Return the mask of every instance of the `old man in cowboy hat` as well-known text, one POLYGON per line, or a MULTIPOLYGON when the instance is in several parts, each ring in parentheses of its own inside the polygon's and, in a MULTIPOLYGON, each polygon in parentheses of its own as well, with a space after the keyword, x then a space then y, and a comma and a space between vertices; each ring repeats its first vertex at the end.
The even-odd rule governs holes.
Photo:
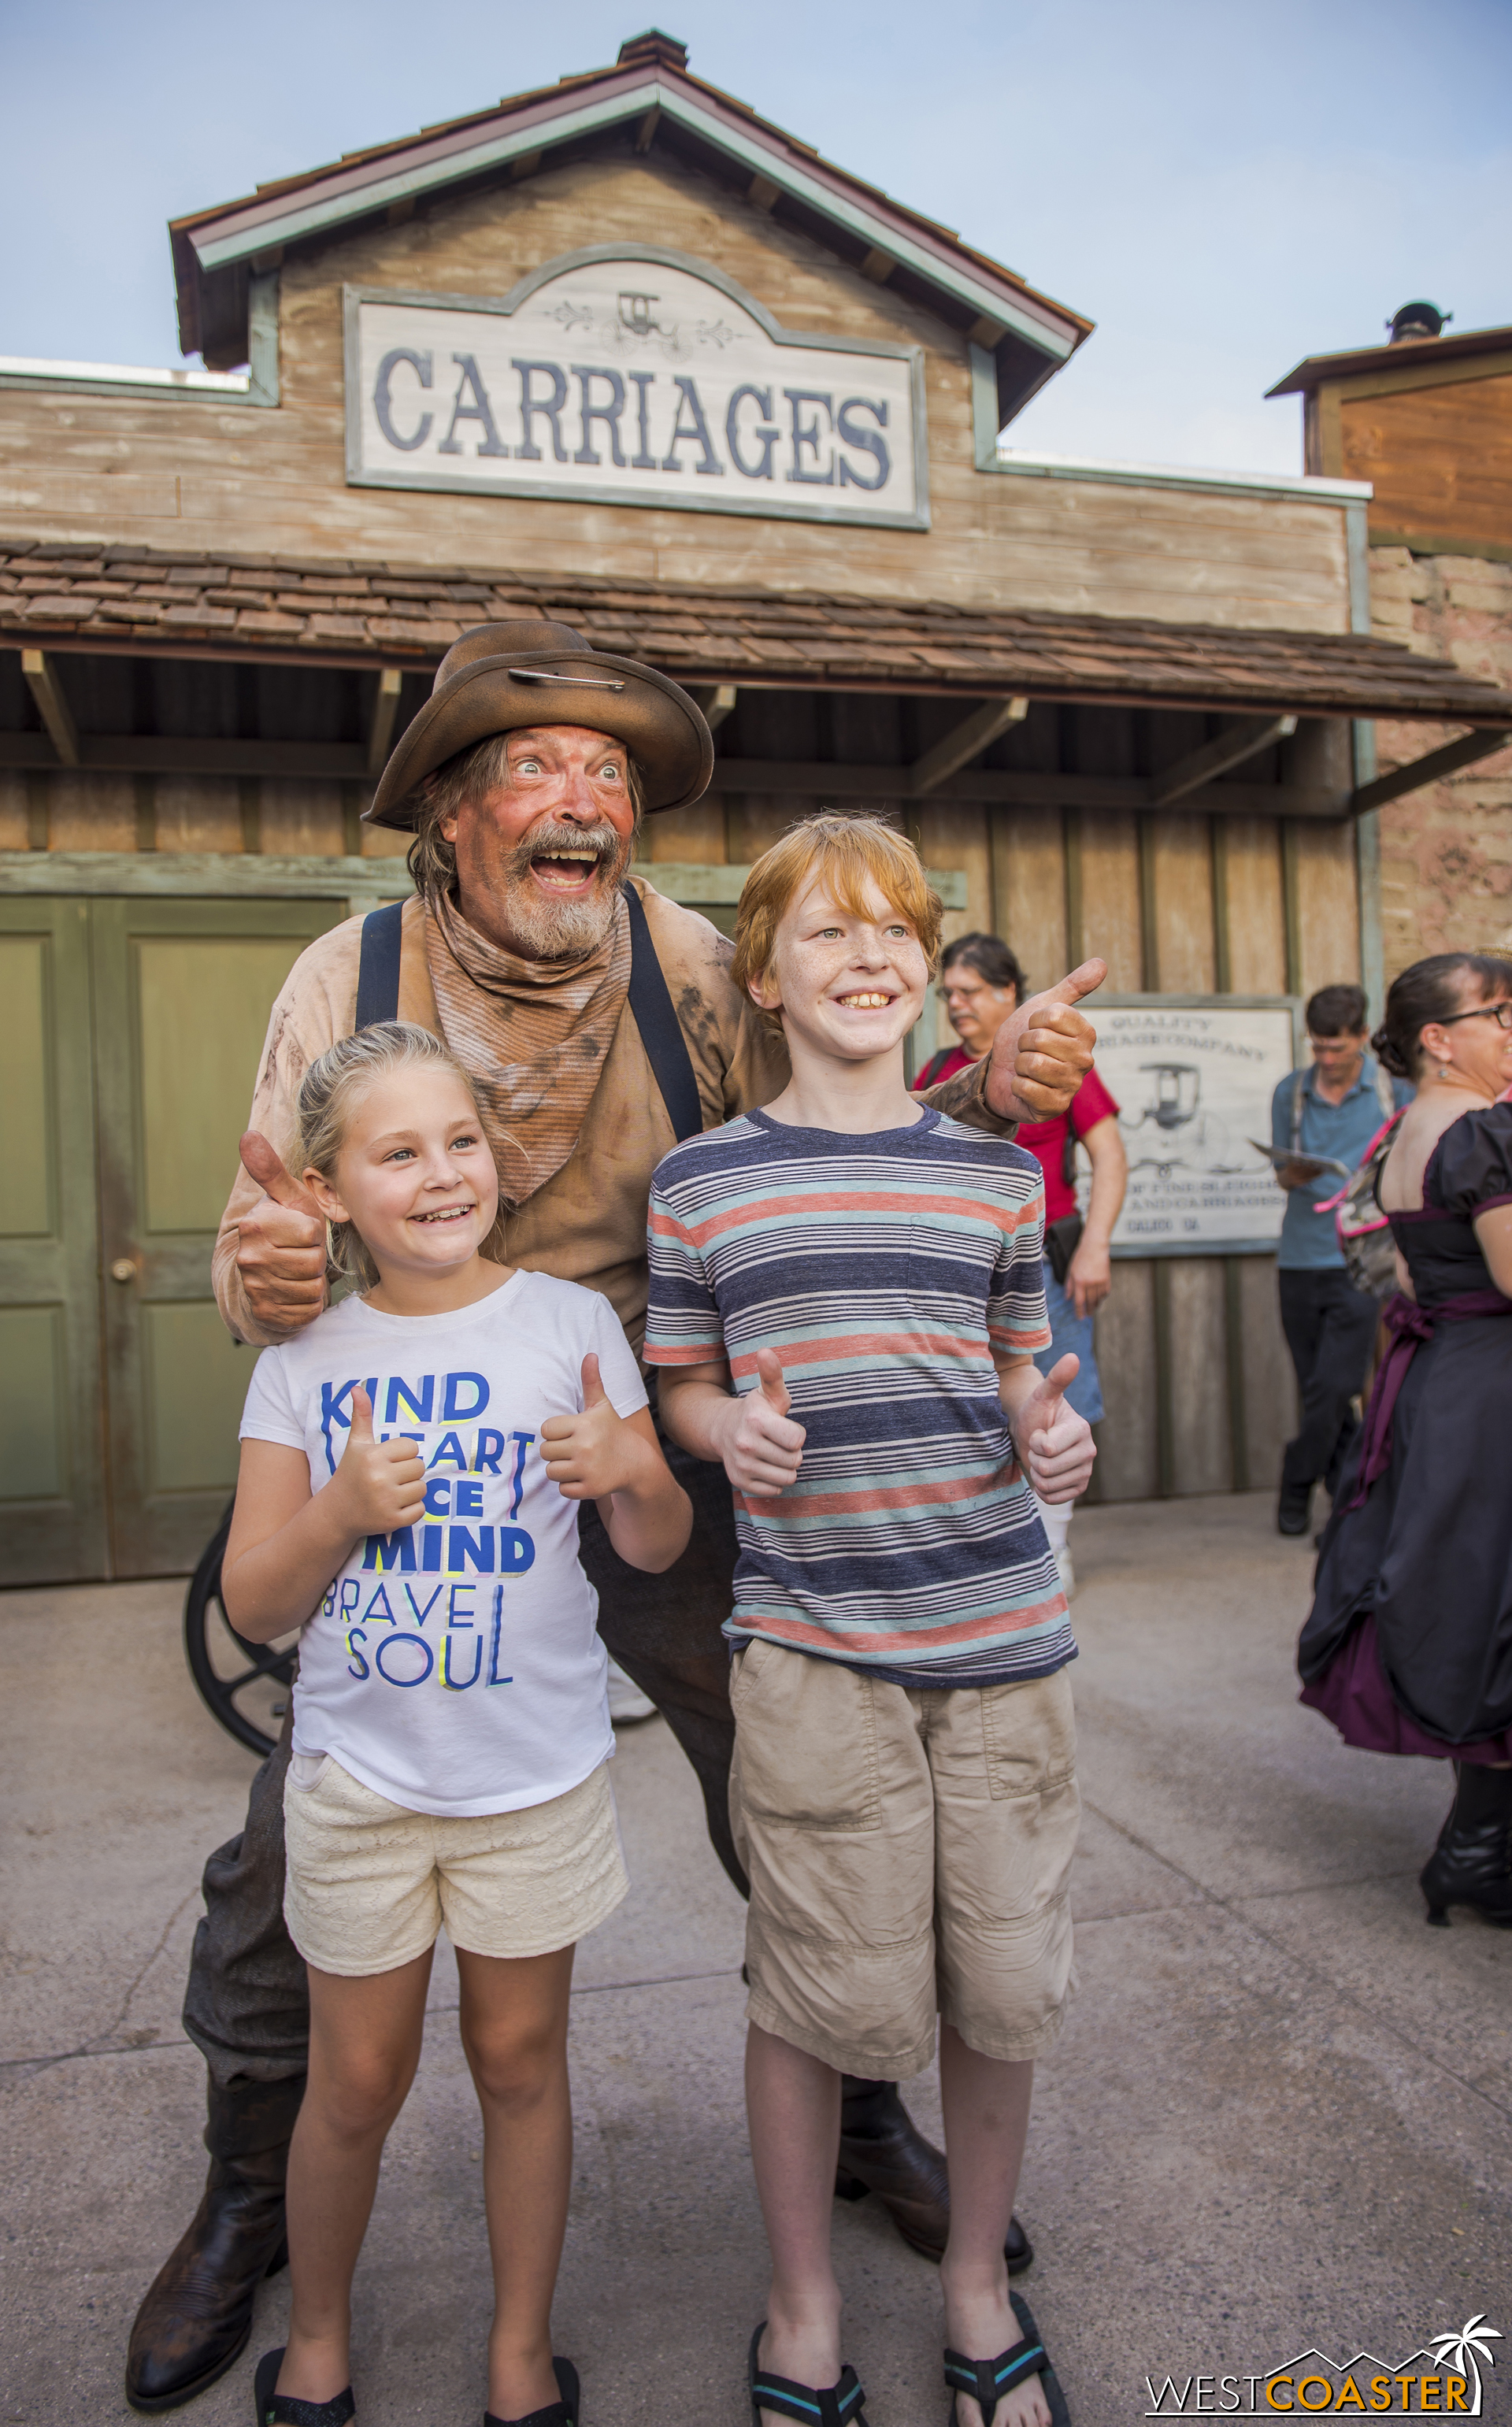
MULTIPOLYGON (((330 1044, 370 1019, 398 1017, 441 1034, 470 1073, 499 1170, 507 1259, 603 1291, 638 1344, 646 1303, 645 1230, 650 1175, 675 1139, 774 1098, 789 1077, 780 1044, 726 980, 727 946, 706 920, 626 874, 641 817, 696 802, 711 778, 712 739, 695 701, 655 669, 593 648, 564 626, 522 620, 468 632, 442 661, 431 698, 399 740, 367 814, 371 823, 413 830, 414 900, 335 928, 302 953, 273 1010, 242 1161, 215 1250, 215 1295, 234 1336, 252 1344, 285 1340, 318 1313, 326 1297, 324 1224, 288 1168, 303 1072, 330 1044)), ((166 2410, 190 2399, 228 2369, 247 2339, 257 2282, 282 2261, 284 2166, 306 2067, 307 1988, 282 1916, 285 1742, 255 1774, 245 1830, 209 1858, 184 2016, 209 2066, 208 2184, 194 2221, 148 2291, 132 2335, 125 2390, 138 2410, 166 2410)), ((697 1512, 691 1548, 667 1575, 647 1578, 619 1562, 590 1503, 582 1508, 581 1547, 609 1650, 668 1719, 700 1779, 712 1842, 737 1887, 746 1887, 731 1840, 725 1797, 733 1737, 723 1642, 736 1549, 726 1477, 668 1448, 697 1512)), ((944 1108, 991 1129, 1064 1111, 1091 1059, 1092 1031, 1071 1005, 1105 973, 1094 962, 1002 1027, 991 1060, 933 1092, 944 1108)), ((914 2129, 891 2083, 852 2083, 846 2099, 842 2188, 877 2191, 912 2243, 938 2256, 949 2223, 943 2159, 914 2129)))

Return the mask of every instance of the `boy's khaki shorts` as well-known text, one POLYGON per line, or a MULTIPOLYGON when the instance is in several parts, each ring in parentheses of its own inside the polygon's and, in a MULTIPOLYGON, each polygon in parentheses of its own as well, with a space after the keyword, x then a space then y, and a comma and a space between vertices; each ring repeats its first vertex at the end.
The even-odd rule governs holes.
POLYGON ((483 1816, 431 1816, 401 1808, 361 1783, 328 1755, 310 1786, 285 1783, 285 1920, 298 1953, 318 1970, 345 1977, 366 1977, 399 1967, 427 1952, 444 1925, 454 1947, 485 1956, 517 1959, 544 1954, 573 1944, 608 1916, 628 1890, 606 1763, 563 1796, 523 1809, 483 1816))
POLYGON ((934 2056, 936 2012, 978 2053, 1008 2061, 1037 2058, 1055 2041, 1075 1984, 1067 1883, 1080 1824, 1071 1690, 1065 1670, 1046 1679, 979 1688, 912 1689, 760 1639, 737 1653, 730 1695, 738 1730, 730 1798, 736 1844, 752 1882, 747 1934, 750 2021, 846 2074, 896 2079, 920 2071, 934 2056))

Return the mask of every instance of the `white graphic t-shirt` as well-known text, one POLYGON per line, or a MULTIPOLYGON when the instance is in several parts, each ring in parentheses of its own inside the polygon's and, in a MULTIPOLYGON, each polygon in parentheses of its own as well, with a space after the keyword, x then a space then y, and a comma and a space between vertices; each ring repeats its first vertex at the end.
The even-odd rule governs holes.
POLYGON ((402 1807, 439 1816, 496 1813, 545 1802, 579 1784, 614 1750, 607 1705, 607 1657, 596 1633, 597 1597, 577 1559, 577 1508, 548 1477, 539 1449, 545 1418, 581 1410, 581 1360, 596 1352, 605 1393, 623 1417, 648 1404, 640 1370, 612 1309, 599 1294, 537 1272, 519 1271, 484 1301, 433 1319, 392 1316, 352 1297, 329 1310, 295 1340, 263 1352, 252 1374, 240 1434, 305 1451, 315 1492, 331 1481, 348 1441, 352 1389, 365 1387, 373 1408, 375 1437, 413 1439, 427 1468, 426 1515, 413 1527, 359 1542, 300 1636, 293 1744, 296 1756, 333 1754, 354 1777, 402 1807))

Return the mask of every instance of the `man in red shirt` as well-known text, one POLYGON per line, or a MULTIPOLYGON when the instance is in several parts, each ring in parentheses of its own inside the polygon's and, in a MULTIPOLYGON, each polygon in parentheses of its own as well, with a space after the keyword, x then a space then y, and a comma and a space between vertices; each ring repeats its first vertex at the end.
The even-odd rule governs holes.
MULTIPOLYGON (((1111 1238, 1126 1193, 1127 1161, 1117 1123, 1118 1107, 1092 1067, 1065 1115, 1046 1122, 1021 1124, 1016 1141, 1035 1154, 1044 1168, 1046 1197, 1045 1288, 1052 1335, 1050 1346, 1034 1359, 1043 1373, 1068 1350, 1078 1355, 1081 1368, 1065 1396, 1072 1409, 1095 1424, 1105 1414, 1094 1350, 1092 1316, 1111 1289, 1111 1238), (1075 1150, 1080 1143, 1091 1162, 1091 1194, 1085 1216, 1079 1216, 1075 1190, 1075 1150)), ((927 1088, 967 1068, 988 1052, 999 1029, 1027 993, 1027 980, 1014 952, 998 937, 974 932, 947 945, 942 957, 941 992, 961 1045, 935 1054, 915 1081, 916 1089, 927 1088)), ((1075 1587, 1067 1536, 1074 1502, 1040 1507, 1068 1598, 1075 1587)))

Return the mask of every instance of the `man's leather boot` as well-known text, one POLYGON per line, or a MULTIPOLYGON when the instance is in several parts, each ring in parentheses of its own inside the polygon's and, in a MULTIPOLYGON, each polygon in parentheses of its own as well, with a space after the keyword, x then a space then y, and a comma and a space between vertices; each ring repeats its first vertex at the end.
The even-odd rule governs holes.
MULTIPOLYGON (((893 2083, 844 2077, 837 2195, 851 2202, 875 2191, 908 2246, 937 2263, 943 2257, 950 2225, 950 2198, 946 2158, 914 2126, 893 2083)), ((1032 2264, 1034 2251, 1016 2215, 1011 2221, 1004 2249, 1010 2274, 1019 2274, 1032 2264)))
POLYGON ((269 2084, 244 2082, 225 2091, 210 2084, 204 2139, 211 2159, 203 2195, 190 2225, 157 2274, 138 2313, 129 2343, 125 2380, 126 2400, 138 2412, 156 2413, 178 2407, 210 2386, 236 2362, 249 2337, 257 2286, 285 2263, 285 2189, 288 2146, 304 2091, 304 2077, 269 2084))
POLYGON ((1456 1794, 1435 1849, 1420 1877, 1430 1924, 1447 1926, 1447 1907, 1455 1904, 1472 1907, 1495 1927, 1512 1927, 1512 1768, 1461 1763, 1457 1768, 1456 1794))

